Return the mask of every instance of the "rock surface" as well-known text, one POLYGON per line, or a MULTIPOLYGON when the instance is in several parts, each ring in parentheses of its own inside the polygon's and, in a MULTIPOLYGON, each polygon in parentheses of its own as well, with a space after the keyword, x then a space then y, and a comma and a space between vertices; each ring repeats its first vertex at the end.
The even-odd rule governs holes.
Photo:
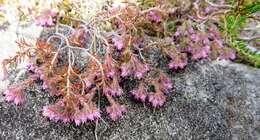
MULTIPOLYGON (((148 139, 181 140, 192 139, 196 140, 200 139, 223 140, 260 140, 260 70, 239 64, 223 61, 215 62, 201 62, 191 65, 183 72, 174 74, 173 79, 175 82, 175 91, 169 97, 165 108, 155 110, 136 102, 130 98, 120 97, 120 102, 127 104, 128 112, 123 119, 118 122, 112 122, 106 117, 95 127, 95 123, 86 124, 77 128, 74 124, 65 124, 51 122, 41 116, 41 108, 52 101, 46 93, 40 91, 36 86, 28 89, 28 100, 26 104, 21 106, 17 106, 5 102, 0 95, 0 140, 7 140, 22 139, 29 140, 34 139, 69 140, 74 139, 85 140, 95 139, 95 135, 102 140, 131 140, 148 139)), ((106 103, 101 100, 101 104, 106 103)))

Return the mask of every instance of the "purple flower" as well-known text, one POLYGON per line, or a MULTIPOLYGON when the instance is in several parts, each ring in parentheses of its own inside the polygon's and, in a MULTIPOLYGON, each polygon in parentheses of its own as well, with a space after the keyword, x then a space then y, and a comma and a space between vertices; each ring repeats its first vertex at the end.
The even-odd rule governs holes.
POLYGON ((115 37, 111 39, 113 40, 112 41, 115 47, 119 50, 121 50, 125 47, 124 42, 122 38, 115 37))
POLYGON ((37 70, 36 68, 35 73, 39 75, 40 80, 41 80, 45 81, 47 78, 45 75, 45 74, 42 70, 38 69, 37 70))
POLYGON ((27 66, 27 70, 33 72, 35 72, 36 68, 37 67, 33 64, 28 64, 27 66))
POLYGON ((122 118, 123 114, 126 113, 126 107, 123 105, 117 104, 119 103, 115 103, 110 106, 106 108, 106 112, 108 113, 110 118, 114 121, 118 120, 118 119, 122 118))
POLYGON ((84 79, 84 81, 86 88, 90 88, 92 84, 92 82, 86 79, 84 79))
POLYGON ((121 68, 121 76, 124 77, 129 76, 131 73, 131 66, 129 64, 125 63, 123 63, 120 68, 121 68))
POLYGON ((43 115, 51 120, 56 121, 61 121, 65 123, 73 121, 78 125, 79 125, 86 122, 87 121, 91 121, 98 120, 101 116, 99 111, 96 107, 96 106, 92 101, 93 95, 94 97, 94 92, 92 92, 85 95, 72 95, 65 97, 64 98, 53 105, 45 106, 42 113, 43 115))
POLYGON ((17 105, 25 103, 26 97, 25 98, 25 93, 23 92, 23 88, 19 86, 15 87, 8 88, 6 91, 5 90, 3 94, 5 95, 5 100, 9 102, 13 102, 17 105))
POLYGON ((100 73, 97 71, 95 71, 95 69, 93 69, 94 71, 93 72, 89 72, 89 73, 84 79, 83 77, 84 84, 85 82, 85 87, 86 89, 91 88, 93 87, 91 86, 95 83, 95 79, 98 79, 100 77, 100 73))
POLYGON ((158 23, 161 22, 161 18, 156 11, 152 10, 150 12, 149 10, 147 17, 148 15, 148 18, 150 21, 158 23))
POLYGON ((120 96, 124 93, 123 92, 121 88, 117 89, 113 89, 109 87, 105 87, 107 88, 104 88, 104 93, 108 94, 112 96, 120 96))
POLYGON ((99 120, 101 117, 100 111, 98 110, 92 101, 91 102, 85 103, 82 104, 83 108, 77 111, 77 112, 74 116, 73 118, 75 123, 77 126, 88 121, 90 121, 99 120))
POLYGON ((197 42, 201 40, 200 36, 197 34, 192 34, 191 36, 191 40, 195 42, 197 42))
POLYGON ((43 90, 47 90, 49 87, 47 83, 43 82, 42 87, 43 90))
POLYGON ((225 47, 227 48, 222 48, 219 56, 217 59, 220 60, 234 60, 236 57, 236 53, 233 49, 229 48, 225 47))
POLYGON ((173 61, 170 63, 169 62, 169 67, 176 70, 180 68, 181 69, 182 69, 187 65, 187 61, 185 60, 177 62, 173 61))
POLYGON ((121 66, 121 76, 124 77, 131 75, 132 75, 136 78, 139 79, 143 78, 145 74, 149 71, 149 69, 148 65, 141 63, 138 58, 137 58, 133 55, 132 55, 130 60, 126 63, 123 63, 121 66))
POLYGON ((162 72, 161 72, 159 77, 159 81, 160 85, 159 87, 161 90, 162 91, 165 93, 168 93, 170 89, 171 90, 173 88, 173 84, 170 78, 162 72))
POLYGON ((168 64, 170 68, 175 70, 179 69, 183 69, 187 64, 188 62, 186 54, 182 53, 178 53, 180 54, 177 54, 173 57, 171 62, 168 64))
POLYGON ((177 37, 181 35, 182 34, 178 31, 177 30, 174 34, 175 37, 177 37))
POLYGON ((101 115, 99 111, 91 111, 93 112, 88 112, 80 113, 80 115, 74 118, 74 121, 77 126, 78 126, 82 123, 84 123, 88 121, 90 121, 99 120, 101 117, 101 115))
POLYGON ((210 53, 210 46, 206 45, 205 46, 201 46, 197 45, 197 46, 190 47, 189 51, 192 55, 192 59, 194 60, 198 60, 203 58, 207 58, 209 53, 210 53))
POLYGON ((214 8, 210 6, 206 7, 204 10, 205 14, 208 14, 214 10, 214 8))
POLYGON ((42 115, 45 117, 49 118, 51 120, 56 122, 61 121, 65 123, 67 123, 71 121, 71 117, 67 114, 57 110, 57 106, 53 105, 49 106, 44 106, 43 108, 42 115))
POLYGON ((188 32, 191 34, 195 33, 195 32, 192 26, 191 25, 188 29, 188 32))
POLYGON ((92 121, 99 120, 101 117, 100 111, 96 108, 96 106, 92 101, 93 95, 94 97, 95 92, 92 92, 86 95, 79 95, 75 98, 79 100, 79 107, 78 105, 76 109, 75 107, 75 111, 73 117, 72 117, 77 126, 88 121, 92 121))
POLYGON ((106 54, 103 66, 107 77, 109 78, 113 78, 115 75, 116 63, 112 57, 108 54, 106 54))
POLYGON ((51 121, 52 120, 58 121, 60 119, 60 115, 54 111, 53 112, 53 108, 52 110, 53 106, 45 106, 44 105, 42 114, 44 117, 48 117, 51 121))
POLYGON ((145 74, 149 71, 149 69, 148 65, 147 65, 140 63, 136 63, 137 67, 136 65, 136 71, 134 75, 137 79, 139 79, 143 78, 145 74))
POLYGON ((81 46, 84 47, 84 46, 89 40, 90 35, 89 32, 88 32, 83 28, 79 28, 81 29, 78 29, 72 32, 70 36, 70 41, 75 45, 81 46))
POLYGON ((120 85, 119 84, 118 78, 116 77, 114 77, 113 80, 110 85, 106 85, 103 89, 103 92, 106 94, 108 94, 112 96, 119 96, 123 94, 123 91, 120 85))
POLYGON ((166 96, 161 92, 155 92, 157 93, 150 92, 149 97, 148 95, 148 100, 152 105, 154 107, 162 107, 166 101, 166 96))
POLYGON ((135 38, 133 42, 133 47, 136 49, 140 49, 142 46, 143 41, 142 38, 135 38))
POLYGON ((146 98, 148 94, 147 89, 144 84, 145 83, 141 83, 138 88, 131 91, 131 93, 134 97, 136 99, 142 101, 140 102, 145 102, 146 98))
POLYGON ((61 121, 65 123, 70 122, 72 119, 72 115, 71 117, 73 110, 74 112, 74 104, 70 104, 73 102, 69 101, 70 100, 76 101, 69 97, 68 98, 64 98, 60 100, 56 103, 54 105, 44 106, 42 111, 42 115, 45 117, 49 118, 51 120, 56 122, 61 121))
POLYGON ((44 27, 49 27, 54 25, 54 19, 57 15, 58 13, 56 11, 52 10, 45 10, 47 11, 43 11, 40 16, 36 17, 36 25, 44 27))

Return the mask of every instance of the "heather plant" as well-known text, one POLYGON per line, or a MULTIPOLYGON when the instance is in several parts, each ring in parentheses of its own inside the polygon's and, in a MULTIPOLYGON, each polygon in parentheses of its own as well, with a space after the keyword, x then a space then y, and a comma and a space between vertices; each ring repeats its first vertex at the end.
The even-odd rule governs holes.
POLYGON ((150 50, 156 49, 163 58, 168 61, 167 68, 174 72, 184 69, 188 65, 190 61, 199 61, 203 59, 214 60, 234 60, 236 57, 236 52, 226 43, 222 32, 219 31, 216 23, 214 22, 220 13, 225 13, 233 7, 222 0, 218 3, 214 3, 207 1, 196 1, 190 4, 191 10, 187 12, 180 1, 173 2, 170 0, 150 0, 150 2, 140 2, 140 6, 134 3, 124 3, 119 6, 114 6, 106 5, 93 19, 89 20, 71 15, 50 9, 46 9, 36 19, 36 24, 40 26, 54 30, 54 31, 47 39, 39 38, 35 45, 23 39, 16 41, 21 49, 14 57, 4 60, 2 65, 5 73, 5 80, 8 76, 8 69, 15 68, 19 62, 26 58, 31 62, 27 67, 28 78, 17 85, 11 86, 3 93, 5 97, 6 101, 18 104, 22 104, 26 102, 26 93, 24 89, 31 84, 37 81, 39 86, 53 97, 57 97, 56 103, 43 107, 42 112, 43 116, 53 121, 58 121, 66 123, 74 122, 77 126, 88 122, 100 120, 105 111, 113 121, 120 120, 127 110, 126 106, 118 102, 118 96, 128 94, 138 101, 149 105, 155 108, 162 108, 166 103, 167 99, 167 95, 172 94, 174 89, 173 82, 169 75, 161 68, 153 65, 147 56, 150 50), (137 81, 138 85, 129 92, 127 92, 122 88, 125 82, 130 79, 137 81), (99 102, 100 98, 106 98, 109 105, 102 109, 99 102), (61 32, 60 28, 66 28, 68 33, 61 32), (65 23, 64 19, 69 19, 65 23))

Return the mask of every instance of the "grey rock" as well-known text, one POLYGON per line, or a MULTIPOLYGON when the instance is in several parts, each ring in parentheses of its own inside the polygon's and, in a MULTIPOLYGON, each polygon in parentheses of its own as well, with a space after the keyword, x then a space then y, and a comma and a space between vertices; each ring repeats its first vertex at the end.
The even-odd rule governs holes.
MULTIPOLYGON (((66 124, 51 122, 41 115, 41 110, 43 106, 53 102, 53 100, 47 93, 40 91, 36 85, 28 89, 28 100, 26 104, 21 106, 16 106, 12 103, 0 102, 0 139, 7 140, 21 139, 28 140, 34 139, 49 140, 59 140, 84 139, 88 140, 95 139, 95 134, 100 140, 155 140, 159 139, 168 140, 184 140, 188 139, 197 140, 205 139, 216 140, 260 140, 260 70, 250 67, 225 61, 221 61, 209 62, 203 61, 191 65, 182 72, 172 73, 172 78, 175 83, 175 90, 169 95, 168 100, 164 108, 160 109, 153 109, 146 105, 136 102, 127 94, 119 98, 120 102, 126 104, 128 111, 126 115, 118 122, 113 122, 106 117, 104 112, 103 118, 96 127, 94 122, 77 127, 73 124, 66 124)), ((101 105, 107 104, 105 101, 101 101, 101 105)))

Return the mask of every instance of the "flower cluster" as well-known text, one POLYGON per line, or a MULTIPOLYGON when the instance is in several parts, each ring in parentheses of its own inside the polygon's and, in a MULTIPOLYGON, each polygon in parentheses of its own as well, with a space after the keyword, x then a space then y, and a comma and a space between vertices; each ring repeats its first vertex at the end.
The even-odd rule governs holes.
POLYGON ((138 87, 138 88, 132 90, 131 93, 135 99, 142 102, 146 102, 146 101, 150 102, 153 107, 161 107, 165 104, 166 100, 166 95, 171 91, 169 90, 173 89, 173 84, 170 78, 168 78, 166 74, 164 74, 160 69, 157 73, 157 78, 148 79, 146 83, 143 82, 140 83, 138 87), (154 87, 154 91, 149 91, 149 89, 147 85, 151 85, 154 87), (147 83, 151 83, 149 84, 145 84, 147 83))
POLYGON ((83 27, 78 29, 74 31, 73 30, 70 36, 70 40, 71 44, 76 45, 82 47, 83 47, 87 44, 90 39, 90 36, 88 32, 86 32, 86 31, 83 27))
POLYGON ((158 11, 152 10, 148 12, 147 17, 150 21, 157 23, 161 22, 162 18, 161 20, 161 16, 156 12, 158 11))
POLYGON ((119 84, 118 78, 116 76, 112 78, 114 79, 109 83, 111 84, 107 84, 103 89, 103 92, 106 94, 108 94, 112 96, 119 96, 123 94, 123 90, 119 84))
POLYGON ((5 96, 6 101, 11 102, 13 102, 17 105, 22 104, 24 103, 26 99, 25 94, 23 91, 23 87, 19 86, 17 87, 11 87, 9 88, 3 93, 5 96))
POLYGON ((187 55, 188 54, 180 52, 177 48, 173 47, 171 47, 166 50, 167 55, 171 58, 171 62, 168 64, 169 68, 176 70, 178 69, 182 69, 188 64, 188 60, 187 55))
MULTIPOLYGON (((19 52, 13 59, 9 59, 4 63, 4 67, 15 65, 26 55, 32 63, 27 66, 29 78, 18 85, 9 87, 4 93, 6 100, 21 104, 25 102, 25 93, 22 91, 30 84, 37 80, 42 89, 50 93, 50 95, 58 98, 56 103, 44 107, 42 111, 43 116, 53 121, 58 121, 66 123, 74 122, 77 126, 89 122, 98 121, 101 117, 101 111, 106 112, 110 118, 114 121, 121 119, 126 112, 126 106, 117 101, 118 96, 129 94, 138 101, 149 104, 155 108, 163 107, 166 103, 167 97, 174 89, 172 79, 164 72, 162 67, 153 66, 149 56, 151 51, 158 50, 158 54, 161 56, 166 60, 169 68, 175 71, 182 70, 187 66, 190 61, 198 61, 202 59, 217 60, 227 59, 230 60, 235 60, 235 51, 228 46, 223 38, 221 33, 216 29, 214 24, 205 24, 205 26, 201 26, 203 18, 197 21, 195 16, 187 12, 188 16, 182 20, 177 20, 184 13, 176 11, 174 13, 167 2, 163 3, 158 1, 153 8, 143 9, 136 5, 127 3, 122 7, 115 7, 107 8, 105 12, 100 12, 98 17, 93 18, 93 21, 87 22, 81 19, 70 18, 76 20, 65 26, 63 20, 69 18, 64 16, 62 12, 51 9, 43 11, 40 16, 36 17, 36 24, 46 28, 56 25, 57 28, 64 27, 68 33, 64 33, 58 29, 46 39, 39 38, 43 43, 37 42, 35 46, 25 42, 18 44, 24 50, 29 50, 25 53, 19 52), (129 92, 124 91, 123 84, 130 79, 136 81, 137 85, 129 92), (95 102, 101 98, 105 98, 109 105, 103 108, 99 108, 105 105, 97 106, 95 102), (174 27, 169 31, 167 26, 174 23, 174 27)), ((206 16, 213 10, 208 8, 205 15, 206 16)), ((7 68, 4 73, 8 73, 7 68)))
POLYGON ((147 98, 148 94, 147 88, 144 83, 141 83, 137 89, 133 89, 131 92, 131 93, 134 97, 136 99, 142 101, 140 102, 145 102, 146 98, 147 98))
MULTIPOLYGON (((184 25, 178 27, 176 32, 173 34, 172 38, 174 42, 180 42, 182 38, 185 38, 185 41, 183 42, 185 46, 182 46, 185 48, 184 52, 188 54, 191 54, 192 58, 192 60, 198 60, 203 59, 211 57, 212 60, 213 59, 219 58, 220 59, 234 60, 235 58, 235 51, 229 47, 225 46, 222 40, 221 34, 218 32, 212 27, 208 30, 208 33, 204 33, 198 30, 194 29, 195 28, 188 24, 182 24, 184 25), (211 56, 215 55, 212 58, 211 56)), ((178 51, 174 51, 175 55, 178 55, 178 51)), ((175 67, 172 65, 177 63, 174 63, 169 66, 175 67)), ((179 60, 177 59, 175 58, 175 60, 179 60)))
POLYGON ((106 111, 109 115, 112 120, 115 121, 121 118, 124 113, 126 113, 126 107, 123 105, 118 104, 120 103, 115 102, 115 101, 110 95, 106 94, 106 96, 110 104, 111 105, 106 108, 106 111))
POLYGON ((28 79, 24 81, 19 83, 20 84, 13 85, 11 86, 3 92, 4 97, 5 95, 5 100, 9 102, 13 102, 17 105, 21 105, 21 104, 25 103, 26 99, 26 96, 24 91, 26 87, 27 86, 31 85, 36 79, 37 81, 38 75, 31 75, 28 79))
POLYGON ((141 61, 140 63, 140 60, 134 55, 129 56, 131 57, 129 61, 128 62, 124 62, 121 66, 121 76, 124 77, 132 75, 136 78, 139 79, 143 78, 145 74, 149 71, 149 66, 145 64, 144 65, 141 61))
POLYGON ((126 47, 126 45, 123 39, 119 37, 113 37, 112 40, 113 44, 117 50, 121 50, 126 47))
POLYGON ((162 107, 166 101, 166 96, 159 90, 155 92, 151 92, 149 95, 149 99, 148 99, 150 103, 151 103, 153 107, 162 107))
POLYGON ((92 100, 94 93, 89 93, 91 94, 83 95, 73 95, 66 97, 59 101, 55 104, 54 105, 46 106, 43 109, 43 116, 47 117, 51 120, 56 121, 61 121, 65 123, 69 122, 74 121, 76 125, 79 125, 88 121, 92 121, 99 120, 101 116, 99 111, 96 106, 93 102, 92 100))
POLYGON ((37 17, 36 18, 35 23, 36 21, 36 25, 44 27, 50 27, 55 25, 56 19, 58 15, 57 11, 50 9, 44 11, 41 13, 42 14, 37 17))

